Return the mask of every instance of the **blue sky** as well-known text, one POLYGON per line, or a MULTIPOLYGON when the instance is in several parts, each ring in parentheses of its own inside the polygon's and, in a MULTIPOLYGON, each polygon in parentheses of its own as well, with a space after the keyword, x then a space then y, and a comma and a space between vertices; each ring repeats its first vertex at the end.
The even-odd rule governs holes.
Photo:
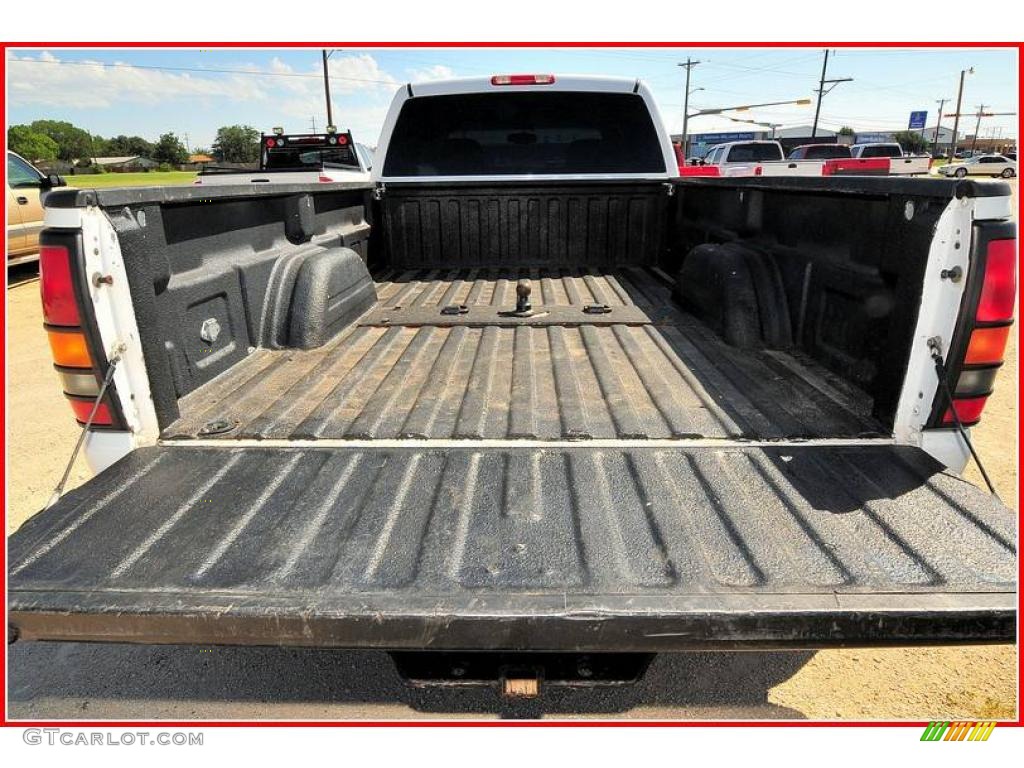
MULTIPOLYGON (((136 134, 152 139, 169 130, 188 138, 191 147, 209 147, 218 126, 244 122, 263 130, 282 124, 288 131, 322 130, 326 123, 319 49, 201 50, 47 50, 8 51, 8 119, 11 124, 42 118, 65 119, 101 135, 136 134)), ((678 133, 682 117, 683 70, 675 65, 689 56, 703 62, 693 69, 691 88, 704 88, 691 96, 691 109, 813 98, 822 63, 821 49, 615 48, 611 49, 344 49, 331 54, 332 92, 336 124, 353 129, 357 139, 373 146, 392 94, 402 82, 509 72, 542 72, 616 75, 642 78, 652 87, 669 129, 678 133)), ((839 84, 823 103, 821 125, 834 129, 846 124, 863 131, 905 129, 910 110, 928 110, 932 126, 939 97, 955 99, 960 70, 973 65, 976 74, 967 77, 963 112, 974 111, 979 103, 996 112, 1017 112, 1017 63, 1014 49, 838 49, 830 59, 828 77, 854 77, 853 82, 839 84)), ((735 116, 789 126, 811 123, 814 106, 762 107, 735 116)), ((692 119, 690 132, 746 130, 750 128, 715 116, 692 119)), ((1016 136, 1016 116, 985 118, 980 135, 1016 136)))

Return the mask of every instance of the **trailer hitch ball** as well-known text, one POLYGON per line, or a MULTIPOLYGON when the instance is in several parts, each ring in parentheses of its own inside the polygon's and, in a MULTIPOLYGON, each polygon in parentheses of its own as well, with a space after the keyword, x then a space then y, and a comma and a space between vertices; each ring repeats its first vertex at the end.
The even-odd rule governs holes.
POLYGON ((532 311, 532 306, 529 300, 532 290, 530 282, 526 280, 521 280, 517 282, 516 291, 517 301, 515 310, 516 314, 523 314, 532 311))

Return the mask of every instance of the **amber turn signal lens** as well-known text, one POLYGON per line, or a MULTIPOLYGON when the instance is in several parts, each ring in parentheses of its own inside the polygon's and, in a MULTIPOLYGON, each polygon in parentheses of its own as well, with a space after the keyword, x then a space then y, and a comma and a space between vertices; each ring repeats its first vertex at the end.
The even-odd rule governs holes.
POLYGON ((84 334, 80 332, 64 332, 49 330, 47 332, 54 362, 59 366, 82 368, 89 368, 93 366, 84 334))
POLYGON ((998 363, 1002 361, 1011 326, 987 328, 977 328, 972 332, 965 358, 963 363, 970 364, 998 363))

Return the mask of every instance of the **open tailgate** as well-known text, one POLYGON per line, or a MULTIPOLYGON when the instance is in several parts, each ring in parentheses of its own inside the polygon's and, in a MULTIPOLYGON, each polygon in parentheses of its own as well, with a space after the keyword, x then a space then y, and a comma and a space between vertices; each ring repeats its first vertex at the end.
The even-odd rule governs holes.
POLYGON ((643 446, 625 444, 515 447, 211 447, 167 445, 139 450, 33 518, 9 539, 9 623, 21 639, 459 649, 640 650, 1012 641, 1015 636, 1016 571, 1015 515, 993 498, 944 470, 919 449, 887 445, 775 447, 643 446))

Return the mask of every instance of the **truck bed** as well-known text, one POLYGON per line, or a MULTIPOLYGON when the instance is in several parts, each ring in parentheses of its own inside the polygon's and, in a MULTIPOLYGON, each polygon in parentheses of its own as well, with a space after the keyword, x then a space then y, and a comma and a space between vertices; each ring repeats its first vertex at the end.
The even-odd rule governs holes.
POLYGON ((164 438, 351 439, 622 439, 876 437, 886 432, 871 416, 871 399, 798 352, 736 350, 672 301, 672 278, 655 268, 632 268, 605 272, 564 269, 408 271, 377 274, 378 305, 328 345, 311 351, 259 349, 241 363, 180 401, 181 418, 165 429, 164 438), (516 282, 529 279, 532 288, 532 317, 513 316, 516 282), (462 305, 463 314, 444 315, 441 308, 462 305), (583 311, 597 304, 609 309, 602 315, 583 311))
MULTIPOLYGON (((890 434, 937 219, 953 196, 952 183, 850 177, 835 179, 694 179, 668 191, 660 184, 391 186, 371 209, 368 190, 345 186, 82 191, 49 198, 109 217, 140 298, 135 307, 162 435, 33 517, 9 539, 9 635, 31 640, 268 644, 425 650, 634 651, 1013 641, 1016 622, 1016 513, 948 471, 918 447, 894 444, 890 434), (798 352, 783 339, 770 350, 730 347, 696 316, 716 319, 706 305, 689 314, 673 298, 674 254, 741 236, 776 247, 798 352), (361 303, 334 326, 324 347, 302 351, 291 339, 291 321, 311 318, 285 274, 324 262, 358 259, 361 303), (533 286, 531 315, 513 312, 518 279, 533 286), (365 263, 395 268, 375 273, 378 300, 371 307, 365 263), (213 342, 199 332, 210 317, 223 329, 213 342)), ((345 295, 324 282, 319 296, 344 309, 345 295)))

